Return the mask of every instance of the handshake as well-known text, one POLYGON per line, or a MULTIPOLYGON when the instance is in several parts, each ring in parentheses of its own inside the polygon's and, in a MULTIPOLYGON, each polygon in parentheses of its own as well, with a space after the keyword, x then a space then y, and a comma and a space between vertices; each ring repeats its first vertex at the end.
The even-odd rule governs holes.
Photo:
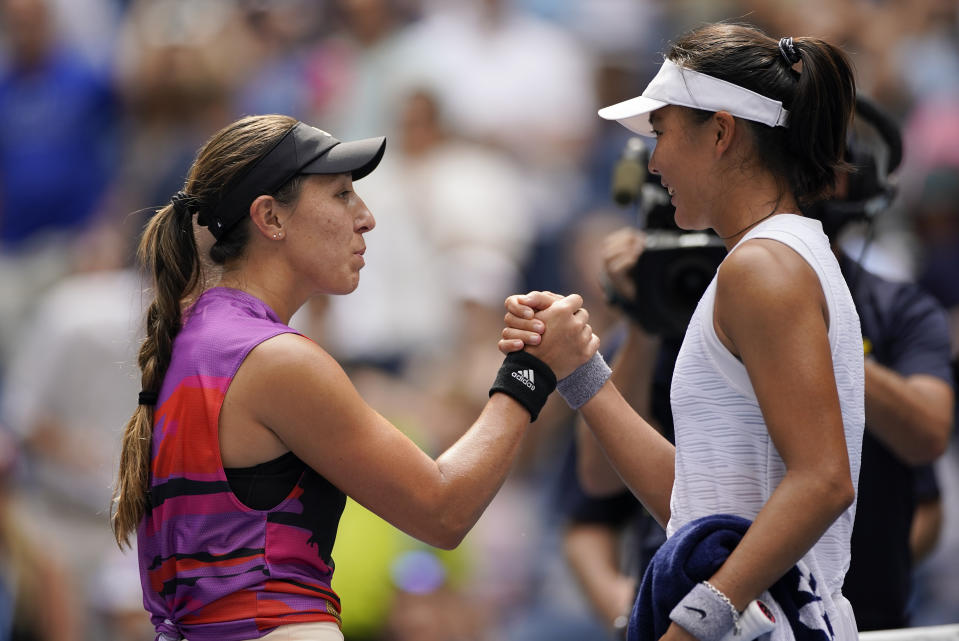
POLYGON ((577 409, 594 395, 605 383, 611 373, 598 351, 600 340, 593 332, 589 322, 589 313, 583 306, 583 298, 575 293, 565 297, 551 292, 535 291, 524 295, 513 295, 506 299, 505 326, 498 347, 507 356, 489 393, 501 392, 510 395, 530 411, 531 421, 535 419, 552 390, 556 388, 573 410, 577 409))

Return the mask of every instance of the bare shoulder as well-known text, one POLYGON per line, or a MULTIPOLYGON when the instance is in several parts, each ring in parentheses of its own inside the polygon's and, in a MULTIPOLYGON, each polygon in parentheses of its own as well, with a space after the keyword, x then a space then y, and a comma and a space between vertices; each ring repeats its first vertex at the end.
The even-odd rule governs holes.
POLYGON ((733 354, 740 356, 747 346, 770 346, 777 337, 795 341, 801 336, 808 337, 810 331, 824 336, 828 321, 828 309, 822 287, 814 270, 799 254, 786 245, 772 239, 751 239, 732 252, 721 265, 717 278, 714 318, 714 326, 720 339, 733 354))
POLYGON ((335 399, 337 407, 361 404, 359 396, 347 374, 336 360, 317 343, 301 335, 293 333, 284 333, 264 341, 251 351, 241 368, 250 384, 246 388, 259 409, 256 413, 260 420, 271 426, 288 418, 294 409, 307 414, 335 399))
POLYGON ((794 305, 819 304, 824 301, 821 286, 815 272, 802 256, 783 243, 770 239, 757 238, 746 241, 724 260, 717 275, 717 301, 725 301, 744 309, 762 311, 772 305, 794 305))
POLYGON ((243 365, 249 364, 262 375, 269 374, 279 380, 302 375, 307 369, 319 374, 328 368, 337 371, 343 371, 336 360, 318 344, 303 335, 289 332, 277 335, 262 342, 251 351, 243 365))

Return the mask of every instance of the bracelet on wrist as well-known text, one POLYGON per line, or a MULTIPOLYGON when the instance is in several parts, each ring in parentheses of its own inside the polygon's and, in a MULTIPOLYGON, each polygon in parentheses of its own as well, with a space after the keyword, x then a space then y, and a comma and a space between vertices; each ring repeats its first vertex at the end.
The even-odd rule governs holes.
POLYGON ((539 359, 524 351, 516 351, 506 356, 489 391, 490 396, 497 392, 509 395, 530 412, 531 421, 535 421, 539 413, 557 384, 555 376, 550 367, 539 359))

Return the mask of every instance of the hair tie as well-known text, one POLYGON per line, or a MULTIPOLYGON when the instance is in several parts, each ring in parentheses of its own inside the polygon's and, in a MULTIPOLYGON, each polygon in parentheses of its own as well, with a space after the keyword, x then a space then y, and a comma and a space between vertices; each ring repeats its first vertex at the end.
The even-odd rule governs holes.
POLYGON ((181 216, 189 217, 194 214, 198 214, 197 219, 198 224, 202 226, 206 225, 207 214, 202 206, 202 202, 195 196, 180 190, 171 199, 171 203, 176 213, 181 216))
POLYGON ((795 47, 792 37, 784 37, 779 40, 779 50, 781 54, 790 65, 793 65, 801 61, 801 57, 795 47))
POLYGON ((140 391, 138 395, 138 405, 143 405, 152 406, 156 405, 158 400, 158 396, 157 392, 153 391, 140 391))
POLYGON ((192 196, 181 190, 174 194, 171 199, 171 203, 175 211, 179 214, 193 214, 192 210, 196 208, 195 198, 192 196))

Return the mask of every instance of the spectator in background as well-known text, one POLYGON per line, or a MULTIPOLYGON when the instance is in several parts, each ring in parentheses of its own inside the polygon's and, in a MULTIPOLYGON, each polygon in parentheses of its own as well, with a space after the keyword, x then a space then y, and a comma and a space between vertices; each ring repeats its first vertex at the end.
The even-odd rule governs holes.
POLYGON ((456 135, 499 148, 514 158, 521 168, 524 197, 531 205, 535 244, 525 272, 528 286, 538 289, 560 288, 555 275, 563 259, 558 254, 563 230, 575 212, 583 209, 583 165, 597 124, 592 116, 597 105, 593 79, 594 60, 590 51, 564 30, 517 7, 511 0, 467 0, 454 3, 432 3, 422 19, 406 29, 403 63, 421 85, 430 87, 443 107, 444 118, 456 135))
POLYGON ((15 481, 18 458, 18 448, 15 440, 4 428, 0 427, 0 571, 0 638, 13 641, 84 641, 85 612, 78 597, 80 591, 71 574, 61 563, 60 556, 46 547, 46 539, 49 532, 37 531, 24 516, 15 481))
POLYGON ((0 360, 7 356, 34 298, 68 270, 66 247, 71 237, 84 229, 101 207, 116 164, 116 128, 118 111, 109 77, 88 64, 82 56, 66 47, 58 37, 47 0, 3 0, 0 4, 0 24, 8 50, 0 61, 0 292, 0 360))
MULTIPOLYGON (((950 316, 953 369, 959 378, 959 288, 956 277, 959 272, 959 139, 959 102, 956 97, 938 96, 918 104, 911 114, 906 127, 907 140, 911 142, 909 186, 911 222, 916 237, 919 280, 947 309, 950 316)), ((917 589, 913 604, 916 622, 924 626, 959 621, 959 511, 950 508, 959 504, 959 440, 954 435, 947 453, 936 466, 945 508, 939 545, 926 562, 919 567, 917 589)))
POLYGON ((329 22, 334 27, 312 51, 308 77, 318 99, 311 117, 327 122, 329 126, 346 137, 358 137, 369 131, 383 131, 391 135, 396 132, 399 121, 397 117, 407 94, 415 84, 416 70, 410 67, 410 61, 405 52, 406 28, 413 16, 401 0, 336 0, 330 3, 329 22))
POLYGON ((953 357, 959 356, 959 283, 955 277, 959 272, 959 167, 939 166, 931 168, 924 178, 922 188, 914 214, 914 220, 918 239, 922 248, 919 282, 941 302, 952 314, 953 357))
POLYGON ((147 213, 179 188, 201 142, 233 117, 233 93, 249 63, 249 36, 235 2, 231 0, 132 0, 119 28, 115 74, 118 91, 123 101, 123 136, 122 159, 110 204, 128 239, 132 255, 133 240, 145 226, 147 213))
POLYGON ((80 632, 85 640, 107 636, 120 602, 109 594, 125 594, 140 598, 139 581, 120 570, 124 562, 135 569, 137 560, 131 555, 121 555, 108 536, 111 487, 118 459, 120 434, 129 408, 128 398, 137 392, 135 360, 137 335, 142 315, 142 285, 139 275, 127 266, 127 241, 113 227, 99 226, 77 241, 71 254, 71 272, 39 297, 11 357, 9 374, 0 390, 0 407, 3 419, 22 444, 25 477, 23 517, 44 531, 51 554, 64 559, 78 598, 90 614, 80 632), (112 592, 91 589, 109 568, 115 568, 107 582, 112 592))
MULTIPOLYGON (((430 91, 422 90, 411 92, 396 110, 397 127, 396 148, 367 179, 363 194, 373 210, 390 212, 378 218, 378 233, 369 236, 370 260, 364 272, 364 286, 351 296, 331 298, 326 335, 334 349, 347 360, 378 363, 399 372, 412 365, 411 379, 441 395, 456 389, 458 395, 475 388, 475 372, 486 372, 497 352, 481 339, 477 353, 467 353, 477 347, 476 338, 498 332, 502 315, 501 300, 519 286, 533 236, 530 205, 516 164, 500 150, 462 139, 447 127, 444 108, 430 91), (445 368, 444 362, 471 363, 470 367, 445 368)), ((483 402, 481 389, 470 402, 483 402)))
POLYGON ((335 60, 325 60, 320 53, 328 36, 336 31, 329 26, 330 3, 319 3, 308 0, 286 0, 279 2, 241 2, 242 30, 248 33, 248 43, 243 54, 247 71, 236 89, 234 110, 235 114, 256 113, 286 113, 308 120, 321 113, 326 100, 333 96, 329 79, 340 77, 340 69, 335 60))

